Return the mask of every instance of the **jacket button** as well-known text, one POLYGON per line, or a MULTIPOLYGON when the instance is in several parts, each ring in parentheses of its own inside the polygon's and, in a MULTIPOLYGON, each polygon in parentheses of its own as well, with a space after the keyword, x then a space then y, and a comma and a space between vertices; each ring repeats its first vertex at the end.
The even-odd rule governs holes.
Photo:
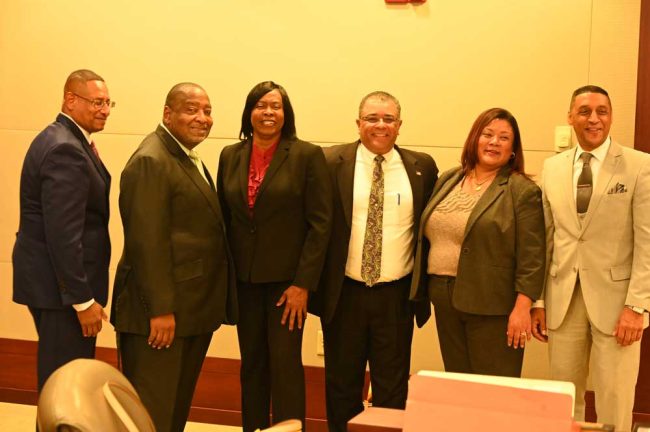
POLYGON ((469 248, 466 247, 462 249, 462 253, 464 254, 468 254, 469 252, 469 248))
POLYGON ((255 227, 251 227, 250 232, 252 234, 254 234, 256 232, 256 228, 255 227))

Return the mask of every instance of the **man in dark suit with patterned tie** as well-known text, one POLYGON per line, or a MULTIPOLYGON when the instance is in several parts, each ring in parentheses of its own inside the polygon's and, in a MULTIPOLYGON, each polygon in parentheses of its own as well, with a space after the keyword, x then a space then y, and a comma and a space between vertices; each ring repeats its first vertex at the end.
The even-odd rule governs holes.
POLYGON ((39 391, 52 372, 64 364, 77 358, 94 358, 96 337, 106 316, 103 309, 106 304, 108 291, 108 269, 110 257, 110 242, 108 230, 110 175, 101 160, 90 134, 103 130, 113 105, 103 78, 89 70, 77 70, 70 74, 65 84, 62 108, 55 121, 39 134, 30 145, 23 164, 20 187, 20 224, 13 252, 13 301, 27 305, 33 317, 39 337, 37 362, 39 391))
POLYGON ((118 340, 124 373, 133 384, 150 414, 158 432, 182 431, 188 415, 195 386, 213 333, 223 322, 235 322, 237 307, 232 260, 226 240, 223 218, 212 178, 200 159, 195 149, 209 134, 212 124, 210 99, 202 87, 193 83, 181 83, 174 86, 167 95, 161 125, 146 137, 128 161, 121 176, 119 205, 124 229, 124 249, 116 274, 111 314, 111 319, 118 333, 118 340))
POLYGON ((437 176, 437 167, 430 155, 399 148, 395 144, 401 124, 399 101, 387 92, 372 92, 361 100, 358 123, 360 141, 324 149, 334 191, 334 208, 331 239, 319 289, 310 302, 310 312, 320 315, 324 334, 327 417, 330 431, 346 431, 346 422, 363 409, 362 396, 366 364, 369 363, 374 406, 404 409, 407 393, 414 311, 420 326, 429 318, 430 310, 428 302, 419 302, 417 309, 408 300, 415 242, 420 215, 430 195, 437 176))

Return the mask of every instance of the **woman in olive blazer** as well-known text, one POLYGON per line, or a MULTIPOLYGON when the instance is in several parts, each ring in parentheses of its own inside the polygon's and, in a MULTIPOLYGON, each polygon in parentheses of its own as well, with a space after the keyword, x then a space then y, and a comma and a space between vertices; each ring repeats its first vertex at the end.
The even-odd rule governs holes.
POLYGON ((462 165, 446 172, 439 179, 421 218, 411 292, 411 298, 421 298, 428 295, 433 304, 445 371, 511 376, 520 376, 524 345, 531 335, 530 306, 538 297, 543 287, 545 260, 545 243, 544 220, 540 188, 525 175, 520 133, 515 118, 505 109, 493 108, 482 113, 474 123, 462 152, 462 165))
POLYGON ((305 383, 301 357, 303 323, 307 316, 307 296, 316 290, 325 258, 331 225, 332 193, 324 156, 320 147, 297 138, 292 106, 284 88, 268 80, 256 85, 248 95, 242 117, 241 142, 226 147, 221 153, 217 179, 217 189, 224 215, 229 242, 236 268, 240 319, 237 328, 241 356, 242 418, 244 432, 268 428, 272 403, 273 422, 294 418, 305 420, 305 383))

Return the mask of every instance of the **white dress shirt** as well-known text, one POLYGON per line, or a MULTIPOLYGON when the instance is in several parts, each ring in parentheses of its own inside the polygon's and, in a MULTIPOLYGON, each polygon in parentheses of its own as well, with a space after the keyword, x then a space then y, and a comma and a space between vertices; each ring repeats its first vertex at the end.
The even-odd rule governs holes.
MULTIPOLYGON (((400 155, 394 148, 382 156, 386 159, 382 163, 384 178, 384 196, 381 271, 380 277, 377 282, 386 282, 398 280, 411 273, 413 266, 413 196, 409 179, 400 155)), ((361 272, 363 245, 366 228, 370 192, 376 155, 368 150, 364 145, 360 144, 357 150, 354 175, 352 223, 345 275, 357 281, 362 281, 361 272)))

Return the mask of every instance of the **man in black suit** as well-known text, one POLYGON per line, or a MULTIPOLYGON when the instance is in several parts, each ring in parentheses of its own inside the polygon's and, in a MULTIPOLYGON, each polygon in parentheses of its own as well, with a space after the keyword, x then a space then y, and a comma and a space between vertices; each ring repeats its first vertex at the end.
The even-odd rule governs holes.
POLYGON ((103 309, 106 304, 108 291, 108 269, 110 257, 110 241, 108 232, 110 175, 101 160, 90 134, 103 130, 113 105, 103 78, 89 70, 77 70, 69 75, 65 84, 62 108, 55 121, 39 134, 30 145, 23 164, 20 187, 20 224, 13 252, 13 301, 27 305, 33 317, 39 337, 37 363, 39 392, 52 372, 67 362, 79 358, 94 358, 96 337, 106 316, 103 309))
POLYGON ((429 155, 399 148, 394 145, 401 125, 399 101, 387 92, 372 92, 361 100, 357 122, 360 138, 357 142, 325 148, 325 153, 335 196, 332 231, 327 258, 318 291, 310 305, 312 312, 320 315, 324 334, 327 414, 330 431, 345 431, 348 420, 363 410, 362 399, 366 362, 369 362, 374 406, 404 409, 407 393, 414 310, 419 326, 423 325, 431 314, 428 302, 412 304, 408 300, 415 242, 420 214, 428 199, 437 176, 437 167, 429 155))
POLYGON ((114 287, 111 318, 117 332, 124 373, 133 384, 150 414, 158 432, 183 431, 189 412, 195 386, 213 333, 223 323, 236 321, 236 297, 232 261, 226 240, 223 218, 212 178, 194 149, 209 135, 212 124, 210 99, 204 89, 193 83, 181 83, 174 86, 167 95, 161 125, 145 138, 126 164, 121 176, 119 204, 124 230, 124 251, 118 266, 114 287))

